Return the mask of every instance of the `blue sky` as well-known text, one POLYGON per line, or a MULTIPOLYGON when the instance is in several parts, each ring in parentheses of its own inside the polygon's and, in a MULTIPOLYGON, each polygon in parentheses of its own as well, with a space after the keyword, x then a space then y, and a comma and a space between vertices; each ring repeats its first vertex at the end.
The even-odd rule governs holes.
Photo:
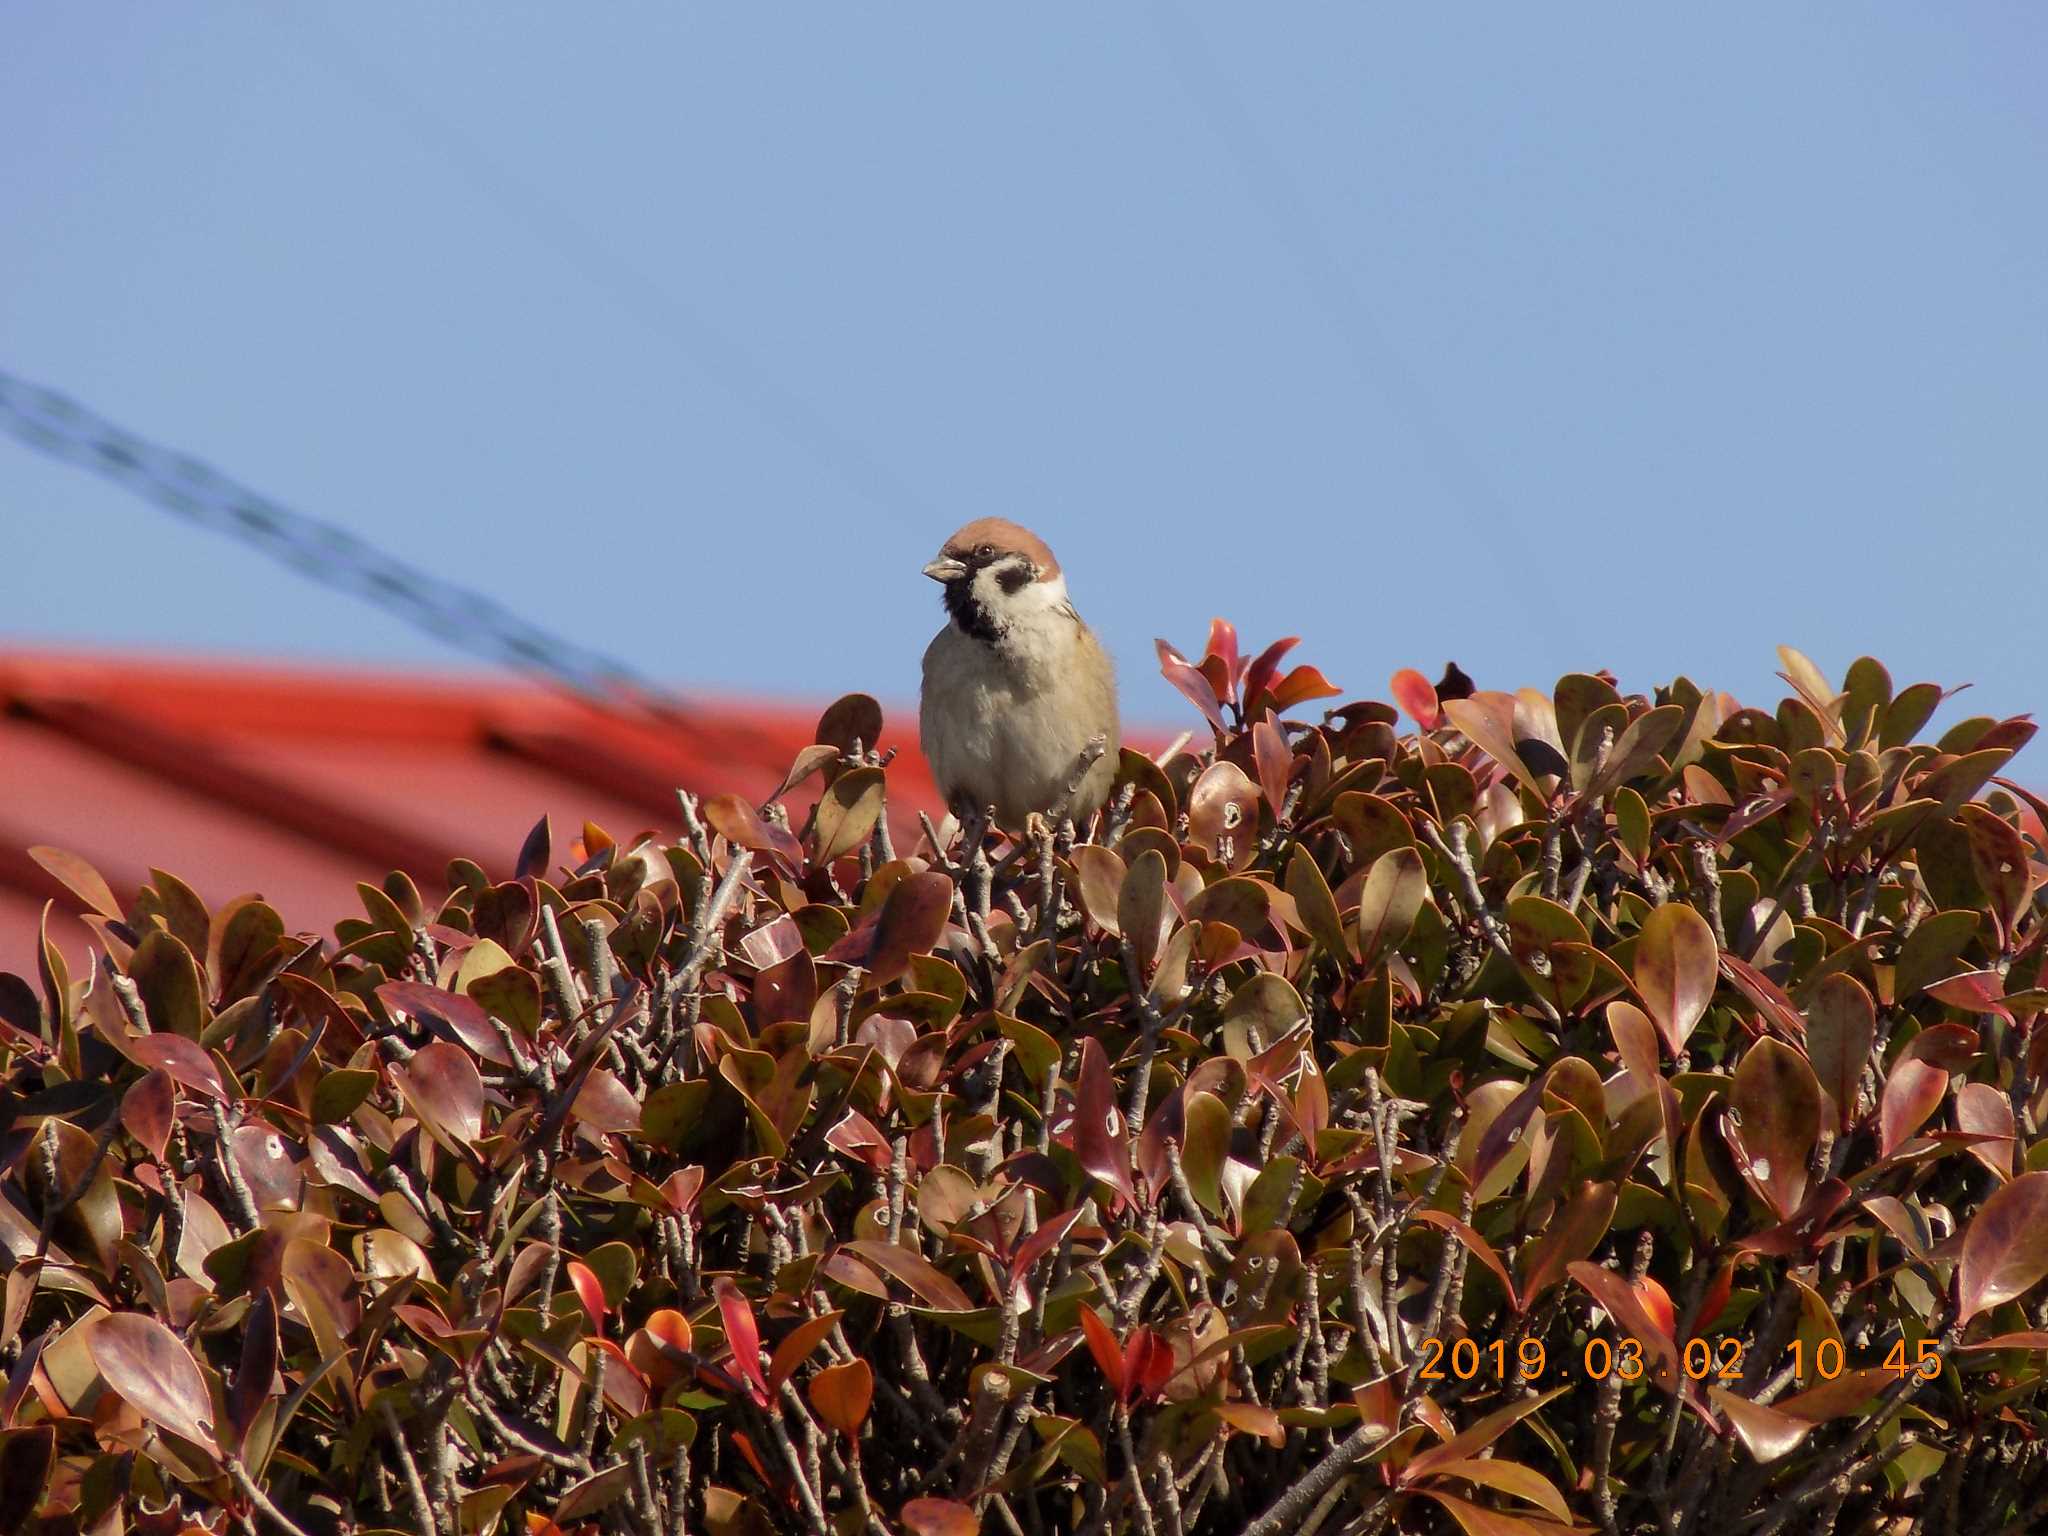
MULTIPOLYGON (((821 699, 852 688, 907 702, 939 607, 918 567, 954 524, 995 512, 1038 528, 1122 667, 1130 715, 1194 723, 1153 665, 1155 634, 1193 648, 1219 612, 1255 643, 1286 632, 1350 694, 1383 696, 1389 672, 1456 658, 1486 686, 1517 687, 1604 665, 1638 688, 1676 675, 1775 701, 1775 645, 1797 644, 1833 673, 1869 650, 1905 681, 1973 682, 1972 713, 2048 704, 2036 584, 2048 465, 2048 94, 2039 89, 2048 15, 2041 7, 1257 7, 55 6, 0 0, 0 368, 41 381, 683 688, 821 699)), ((0 437, 0 641, 457 665, 438 644, 0 437)))

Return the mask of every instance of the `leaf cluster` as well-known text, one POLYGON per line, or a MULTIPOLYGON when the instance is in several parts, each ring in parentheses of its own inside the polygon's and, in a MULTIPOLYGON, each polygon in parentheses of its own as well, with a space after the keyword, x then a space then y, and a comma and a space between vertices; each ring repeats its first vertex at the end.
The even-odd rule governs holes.
POLYGON ((402 873, 360 887, 364 915, 314 936, 254 895, 213 909, 166 871, 125 902, 73 855, 36 849, 96 934, 88 955, 43 940, 38 977, 2 977, 0 1536, 31 1530, 735 1533, 1355 1532, 2025 1531, 2048 1516, 2048 1053, 2043 804, 2004 775, 2033 725, 1975 717, 1919 741, 1943 693, 1859 660, 1840 687, 1788 650, 1788 698, 1767 712, 1687 683, 1627 696, 1603 673, 1509 695, 1398 673, 1393 698, 1302 712, 1340 694, 1280 642, 1251 658, 1219 620, 1199 663, 1161 643, 1162 668, 1208 722, 1201 745, 1122 757, 1114 800, 1095 826, 967 847, 932 830, 899 853, 873 700, 842 699, 766 802, 679 797, 677 826, 619 839, 591 825, 561 851, 543 822, 502 880, 459 860, 431 898, 402 873))

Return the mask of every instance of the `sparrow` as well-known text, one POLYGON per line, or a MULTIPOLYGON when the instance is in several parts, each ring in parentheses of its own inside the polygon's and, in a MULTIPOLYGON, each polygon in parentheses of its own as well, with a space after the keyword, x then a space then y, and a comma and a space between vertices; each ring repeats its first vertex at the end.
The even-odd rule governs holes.
POLYGON ((1058 561, 1040 538, 1019 524, 993 517, 971 521, 951 536, 922 572, 941 584, 948 621, 924 652, 919 741, 942 795, 963 824, 993 807, 995 822, 1008 831, 1025 830, 1033 819, 1084 822, 1107 798, 1118 768, 1119 726, 1113 663, 1073 606, 1058 561))

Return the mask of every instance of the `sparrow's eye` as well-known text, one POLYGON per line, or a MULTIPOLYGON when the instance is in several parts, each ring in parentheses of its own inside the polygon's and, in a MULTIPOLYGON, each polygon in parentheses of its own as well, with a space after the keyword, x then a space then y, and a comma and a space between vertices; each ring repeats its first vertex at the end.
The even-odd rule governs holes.
POLYGON ((990 544, 984 543, 976 548, 975 555, 979 558, 987 559, 994 554, 994 547, 990 544))

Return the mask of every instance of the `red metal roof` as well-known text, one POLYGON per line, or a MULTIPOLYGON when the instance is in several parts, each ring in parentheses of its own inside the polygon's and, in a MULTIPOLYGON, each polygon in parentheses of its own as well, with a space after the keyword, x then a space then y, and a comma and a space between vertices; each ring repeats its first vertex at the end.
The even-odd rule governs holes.
MULTIPOLYGON (((623 841, 649 828, 676 834, 678 786, 703 794, 732 791, 757 802, 774 792, 797 751, 814 740, 816 709, 694 699, 674 727, 618 718, 541 687, 486 677, 435 677, 88 654, 0 651, 0 968, 35 979, 35 935, 45 901, 57 898, 53 934, 78 971, 90 933, 69 916, 78 903, 25 852, 35 844, 63 847, 94 864, 125 903, 157 867, 181 877, 213 907, 244 892, 261 892, 295 929, 321 931, 362 908, 354 886, 402 867, 428 892, 441 890, 446 862, 458 854, 506 877, 529 830, 544 813, 552 819, 558 856, 589 820, 623 841)), ((908 720, 885 727, 882 746, 900 748, 890 778, 899 848, 916 835, 915 813, 937 801, 908 720)))

